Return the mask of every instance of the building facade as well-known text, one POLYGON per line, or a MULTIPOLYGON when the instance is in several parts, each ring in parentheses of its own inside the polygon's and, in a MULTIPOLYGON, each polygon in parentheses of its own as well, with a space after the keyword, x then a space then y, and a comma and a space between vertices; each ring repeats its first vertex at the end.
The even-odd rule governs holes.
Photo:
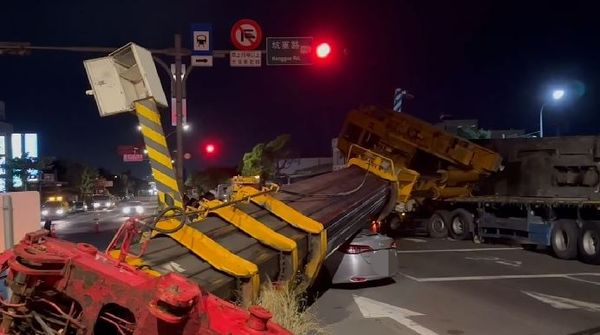
MULTIPOLYGON (((4 102, 0 100, 0 192, 4 192, 8 191, 9 180, 15 188, 22 187, 22 181, 14 176, 11 177, 11 173, 4 168, 4 164, 9 160, 13 158, 19 158, 26 154, 32 158, 39 158, 38 145, 38 137, 37 133, 27 133, 15 132, 12 124, 6 121, 6 106, 4 102)), ((39 177, 39 171, 32 170, 28 172, 28 181, 37 182, 39 177)))

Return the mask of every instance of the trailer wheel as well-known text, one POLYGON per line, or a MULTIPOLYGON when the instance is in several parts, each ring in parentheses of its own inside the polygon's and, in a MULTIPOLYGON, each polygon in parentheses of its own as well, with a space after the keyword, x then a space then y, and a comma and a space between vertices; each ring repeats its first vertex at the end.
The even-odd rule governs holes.
POLYGON ((574 259, 577 255, 577 242, 579 234, 578 228, 574 220, 558 220, 554 222, 554 226, 551 233, 551 243, 553 251, 558 258, 565 259, 574 259))
POLYGON ((452 238, 458 240, 464 240, 468 239, 471 235, 471 229, 473 226, 473 221, 474 219, 473 214, 466 210, 461 208, 459 208, 451 212, 450 216, 449 233, 452 238))
POLYGON ((581 231, 579 238, 579 253, 581 260, 587 263, 596 264, 600 264, 600 224, 597 222, 584 222, 581 231))
POLYGON ((448 226, 450 215, 449 211, 443 210, 438 210, 433 213, 431 217, 427 220, 426 227, 430 237, 435 238, 444 238, 448 236, 448 226))

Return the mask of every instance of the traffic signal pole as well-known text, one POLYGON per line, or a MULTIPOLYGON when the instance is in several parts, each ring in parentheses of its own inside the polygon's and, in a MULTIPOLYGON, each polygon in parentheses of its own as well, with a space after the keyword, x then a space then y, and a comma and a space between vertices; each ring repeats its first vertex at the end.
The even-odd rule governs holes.
MULTIPOLYGON (((181 34, 175 34, 174 39, 174 48, 164 49, 150 49, 157 64, 166 71, 171 83, 171 97, 175 104, 176 118, 176 155, 175 159, 176 175, 179 185, 180 190, 183 190, 183 157, 184 153, 183 144, 183 100, 185 96, 185 86, 187 78, 193 68, 192 66, 187 67, 187 71, 183 72, 183 56, 190 56, 190 51, 182 47, 181 34), (171 69, 167 65, 158 55, 170 56, 174 57, 175 73, 171 73, 171 69)), ((22 56, 29 55, 31 51, 57 51, 87 53, 110 53, 118 48, 106 47, 72 46, 67 47, 57 46, 33 46, 28 42, 0 42, 0 55, 11 55, 22 56)))
POLYGON ((180 190, 183 190, 183 154, 183 100, 182 102, 183 90, 182 56, 181 35, 176 33, 174 42, 175 48, 175 98, 176 120, 176 170, 177 179, 180 184, 180 190))

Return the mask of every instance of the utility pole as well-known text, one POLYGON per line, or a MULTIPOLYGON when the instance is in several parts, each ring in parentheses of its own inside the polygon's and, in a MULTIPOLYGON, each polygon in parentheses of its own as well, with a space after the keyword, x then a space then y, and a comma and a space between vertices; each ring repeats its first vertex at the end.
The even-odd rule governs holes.
POLYGON ((183 100, 182 102, 183 93, 182 53, 181 38, 181 34, 176 34, 174 39, 175 53, 174 57, 175 59, 175 95, 176 121, 176 160, 176 173, 177 179, 180 183, 180 190, 183 190, 183 145, 183 100))

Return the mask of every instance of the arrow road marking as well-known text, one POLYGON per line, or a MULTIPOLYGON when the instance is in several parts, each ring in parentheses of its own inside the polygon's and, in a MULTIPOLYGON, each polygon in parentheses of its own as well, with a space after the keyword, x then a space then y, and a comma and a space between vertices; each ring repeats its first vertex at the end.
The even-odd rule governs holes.
POLYGON ((437 333, 409 319, 408 317, 419 316, 423 316, 424 314, 416 312, 367 298, 355 295, 352 296, 354 300, 364 318, 378 318, 385 317, 390 318, 396 321, 400 324, 412 330, 420 335, 438 335, 437 333))
POLYGON ((523 291, 521 292, 541 302, 548 304, 553 307, 559 309, 582 309, 591 312, 600 312, 600 304, 582 301, 556 296, 539 293, 537 292, 523 291))

